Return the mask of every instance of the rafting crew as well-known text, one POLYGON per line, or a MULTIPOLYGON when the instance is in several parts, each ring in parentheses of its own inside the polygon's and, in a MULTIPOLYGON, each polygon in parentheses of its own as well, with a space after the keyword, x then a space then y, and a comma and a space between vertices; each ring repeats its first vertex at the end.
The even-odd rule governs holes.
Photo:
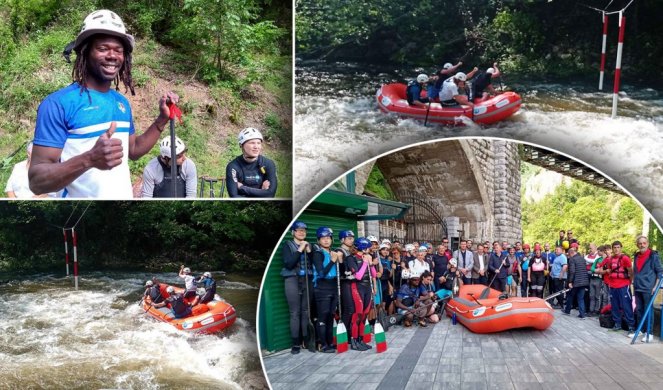
POLYGON ((468 96, 460 93, 460 90, 464 90, 466 86, 466 81, 474 76, 478 69, 476 66, 470 73, 466 74, 462 72, 457 72, 454 76, 447 79, 442 83, 442 88, 439 95, 440 103, 443 107, 457 107, 463 105, 473 107, 474 105, 468 98, 468 96))

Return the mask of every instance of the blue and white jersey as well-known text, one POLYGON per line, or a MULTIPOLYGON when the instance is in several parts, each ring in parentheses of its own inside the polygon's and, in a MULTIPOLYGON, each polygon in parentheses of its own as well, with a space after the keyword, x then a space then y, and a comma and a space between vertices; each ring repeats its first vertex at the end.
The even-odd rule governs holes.
POLYGON ((108 130, 112 122, 116 121, 116 131, 112 137, 122 141, 123 153, 122 163, 110 170, 89 169, 66 187, 58 192, 58 197, 77 198, 128 199, 133 198, 128 161, 129 147, 129 136, 135 132, 131 109, 128 100, 114 89, 104 93, 90 89, 91 104, 86 92, 81 93, 79 83, 74 83, 69 86, 53 93, 44 99, 38 109, 34 141, 35 145, 62 149, 61 163, 92 149, 100 136, 108 130))

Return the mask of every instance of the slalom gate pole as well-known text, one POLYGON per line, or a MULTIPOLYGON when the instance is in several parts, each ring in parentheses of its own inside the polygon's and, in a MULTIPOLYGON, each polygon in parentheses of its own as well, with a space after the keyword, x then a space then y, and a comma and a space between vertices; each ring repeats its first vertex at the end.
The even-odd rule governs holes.
POLYGON ((75 289, 78 290, 78 270, 77 251, 77 239, 76 235, 75 230, 76 229, 72 228, 73 249, 74 259, 74 273, 75 289))
POLYGON ((602 46, 601 53, 600 72, 599 85, 598 89, 603 90, 604 71, 605 67, 606 51, 607 32, 608 24, 608 16, 603 11, 602 15, 603 25, 602 46))
POLYGON ((64 243, 65 253, 66 273, 67 278, 70 275, 69 270, 69 256, 68 249, 67 236, 66 229, 63 228, 64 243))
POLYGON ((613 93, 612 118, 615 118, 617 114, 617 108, 619 88, 621 72, 621 63, 622 57, 623 45, 625 26, 625 16, 623 16, 623 11, 619 11, 619 28, 618 45, 615 75, 614 88, 613 93))

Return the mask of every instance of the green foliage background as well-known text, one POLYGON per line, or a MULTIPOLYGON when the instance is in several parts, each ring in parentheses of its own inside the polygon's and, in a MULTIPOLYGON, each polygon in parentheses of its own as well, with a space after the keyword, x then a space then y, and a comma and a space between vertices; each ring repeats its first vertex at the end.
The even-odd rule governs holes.
MULTIPOLYGON (((0 0, 0 146, 0 182, 4 186, 14 164, 25 158, 24 143, 32 139, 37 107, 43 97, 71 83, 72 65, 65 62, 61 54, 65 46, 76 37, 86 15, 97 9, 111 9, 120 15, 136 39, 137 46, 133 57, 133 77, 138 88, 156 84, 157 80, 166 80, 183 99, 184 124, 177 126, 178 135, 187 142, 188 154, 197 164, 199 175, 225 176, 225 165, 240 153, 236 140, 237 130, 248 125, 263 129, 267 145, 265 154, 277 162, 279 180, 278 197, 291 197, 291 81, 291 4, 285 0, 24 0, 0 0), (203 83, 214 102, 197 101, 194 97, 183 95, 184 86, 193 81, 203 83), (218 140, 223 133, 228 133, 227 139, 218 140)), ((133 177, 137 178, 148 161, 159 152, 156 145, 152 152, 130 165, 133 177)), ((158 114, 154 96, 154 117, 158 114)))
MULTIPOLYGON (((80 266, 89 269, 112 268, 175 271, 183 264, 196 267, 238 272, 263 272, 272 250, 291 218, 291 202, 147 201, 96 201, 92 202, 46 201, 0 201, 0 272, 61 270, 65 267, 62 226, 69 220, 66 227, 71 227, 83 215, 76 229, 78 240, 78 257, 80 266)), ((73 261, 71 234, 69 233, 70 261, 73 261)))
MULTIPOLYGON (((430 0, 399 2, 384 0, 297 0, 297 55, 306 58, 327 58, 331 60, 365 61, 371 63, 401 63, 424 66, 436 66, 461 59, 468 64, 480 64, 487 66, 497 59, 507 71, 524 74, 559 76, 578 75, 596 72, 600 58, 602 23, 600 13, 581 6, 580 2, 601 9, 608 3, 602 0, 557 0, 550 2, 546 0, 430 0)), ((661 71, 656 65, 663 56, 663 26, 660 22, 660 16, 663 12, 663 2, 656 0, 637 0, 625 13, 627 19, 623 66, 631 75, 645 79, 655 75, 660 82, 661 71)), ((609 22, 607 51, 613 67, 617 44, 617 15, 611 15, 609 22)), ((621 9, 631 0, 615 0, 608 11, 621 9)))

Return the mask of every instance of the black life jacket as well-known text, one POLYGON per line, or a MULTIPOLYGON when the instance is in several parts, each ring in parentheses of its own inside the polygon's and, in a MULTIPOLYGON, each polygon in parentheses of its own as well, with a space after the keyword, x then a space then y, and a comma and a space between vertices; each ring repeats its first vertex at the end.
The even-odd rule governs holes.
POLYGON ((158 285, 153 285, 153 286, 149 288, 149 296, 153 304, 154 303, 159 303, 163 301, 164 299, 161 294, 160 289, 158 285))
POLYGON ((418 85, 418 84, 416 80, 411 80, 413 81, 408 82, 406 89, 406 98, 408 102, 408 104, 412 105, 415 100, 419 100, 419 96, 414 96, 413 86, 418 85))
MULTIPOLYGON (((305 270, 308 268, 308 274, 312 276, 312 265, 308 262, 306 257, 308 255, 305 251, 300 254, 300 256, 298 264, 298 268, 296 272, 298 276, 305 276, 306 274, 305 270)), ((290 246, 294 253, 298 253, 298 247, 294 240, 289 240, 286 244, 290 246)))
POLYGON ((610 277, 612 278, 625 279, 629 279, 629 274, 627 268, 622 265, 622 259, 627 256, 621 254, 618 259, 614 257, 614 256, 610 258, 611 262, 611 272, 610 277))
POLYGON ((189 308, 189 307, 184 301, 184 300, 183 296, 179 294, 176 294, 171 296, 170 304, 173 312, 176 316, 180 316, 186 313, 189 308))
POLYGON ((351 252, 341 247, 338 248, 334 250, 337 251, 341 251, 342 254, 343 252, 343 263, 339 264, 340 279, 342 280, 353 281, 354 279, 354 275, 352 275, 352 273, 347 270, 347 266, 345 260, 345 258, 351 256, 351 252))
MULTIPOLYGON (((361 283, 366 285, 370 285, 371 281, 371 266, 370 261, 367 265, 366 271, 363 274, 361 279, 356 279, 361 283)), ((357 270, 358 271, 362 268, 365 261, 363 260, 362 253, 360 252, 355 255, 357 259, 357 263, 359 267, 357 270)))
POLYGON ((180 176, 181 166, 177 165, 177 173, 176 196, 173 196, 171 188, 172 184, 171 172, 171 168, 164 163, 160 158, 157 159, 163 171, 163 180, 159 184, 155 185, 153 193, 153 198, 182 198, 186 197, 186 181, 180 176))

